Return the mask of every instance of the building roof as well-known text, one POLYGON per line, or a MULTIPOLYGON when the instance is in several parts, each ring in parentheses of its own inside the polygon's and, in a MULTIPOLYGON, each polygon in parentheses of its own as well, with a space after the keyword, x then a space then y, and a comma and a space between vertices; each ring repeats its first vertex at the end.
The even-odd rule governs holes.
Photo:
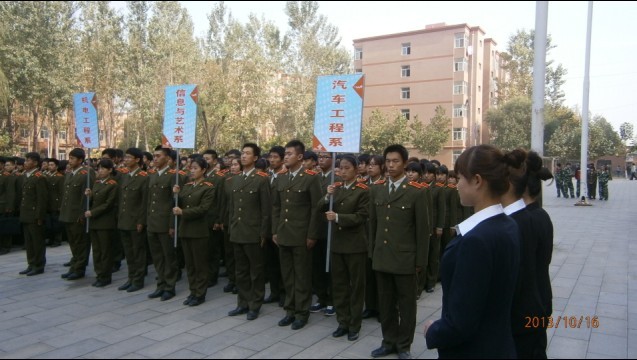
POLYGON ((450 30, 454 29, 467 28, 473 31, 481 31, 482 33, 486 33, 479 26, 471 27, 467 23, 452 25, 445 25, 443 22, 438 24, 428 25, 423 29, 405 32, 375 36, 371 37, 355 39, 352 41, 355 43, 385 39, 389 38, 416 35, 427 33, 431 33, 450 30))

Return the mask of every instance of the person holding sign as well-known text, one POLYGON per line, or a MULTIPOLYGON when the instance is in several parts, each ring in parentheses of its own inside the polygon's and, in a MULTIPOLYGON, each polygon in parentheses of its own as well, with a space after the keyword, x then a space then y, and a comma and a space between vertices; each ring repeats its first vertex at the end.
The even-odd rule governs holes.
POLYGON ((365 296, 365 283, 367 252, 366 226, 368 217, 369 197, 368 187, 361 183, 357 182, 357 174, 358 160, 352 155, 348 154, 342 156, 340 163, 341 175, 343 182, 336 182, 332 185, 327 186, 327 194, 319 204, 320 210, 325 211, 326 219, 333 222, 331 244, 331 266, 333 298, 338 324, 337 330, 332 333, 333 338, 348 335, 348 340, 353 341, 358 339, 362 321, 362 315, 365 296), (330 196, 334 196, 333 209, 329 211, 330 196))
POLYGON ((112 244, 114 231, 117 226, 117 202, 119 191, 119 187, 116 181, 111 177, 115 175, 114 164, 110 159, 101 159, 98 164, 97 180, 95 182, 92 189, 85 189, 85 195, 90 198, 90 209, 85 212, 85 217, 90 220, 90 236, 93 249, 93 259, 94 267, 97 279, 92 285, 95 287, 103 287, 111 284, 112 278, 113 254, 112 244))
MULTIPOLYGON (((208 248, 209 244, 207 215, 209 210, 214 204, 216 192, 212 183, 205 180, 205 174, 209 164, 201 157, 196 157, 191 161, 190 172, 192 181, 183 186, 183 190, 179 185, 174 185, 173 192, 179 195, 178 206, 173 208, 172 213, 180 218, 178 233, 183 248, 189 284, 190 294, 182 304, 196 307, 205 301, 208 284, 208 248)), ((171 223, 171 230, 174 231, 173 227, 171 223)))

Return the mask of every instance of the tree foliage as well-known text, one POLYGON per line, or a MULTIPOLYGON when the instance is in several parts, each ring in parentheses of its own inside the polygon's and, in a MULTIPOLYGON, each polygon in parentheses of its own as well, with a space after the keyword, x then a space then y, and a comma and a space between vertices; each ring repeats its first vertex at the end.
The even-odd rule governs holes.
POLYGON ((511 150, 519 147, 530 148, 531 136, 531 100, 527 97, 522 96, 513 99, 498 108, 489 109, 486 114, 484 120, 489 124, 490 134, 490 142, 494 145, 504 150, 511 150))
MULTIPOLYGON (((588 159, 595 159, 603 156, 614 155, 621 155, 625 152, 623 144, 619 135, 613 128, 611 124, 602 116, 595 115, 589 123, 588 150, 588 159)), ((551 156, 563 159, 576 159, 580 157, 581 151, 581 139, 582 133, 580 116, 577 116, 564 122, 558 129, 549 142, 548 146, 551 156)))
POLYGON ((411 136, 408 125, 408 121, 400 112, 395 111, 389 116, 380 110, 376 108, 367 119, 364 120, 363 124, 361 146, 361 151, 365 153, 382 154, 385 148, 392 144, 405 144, 409 142, 411 136))
POLYGON ((435 110, 435 114, 427 125, 423 125, 416 117, 411 125, 412 135, 411 144, 422 153, 432 157, 439 153, 445 144, 450 140, 451 128, 451 118, 447 116, 444 107, 438 105, 435 110))

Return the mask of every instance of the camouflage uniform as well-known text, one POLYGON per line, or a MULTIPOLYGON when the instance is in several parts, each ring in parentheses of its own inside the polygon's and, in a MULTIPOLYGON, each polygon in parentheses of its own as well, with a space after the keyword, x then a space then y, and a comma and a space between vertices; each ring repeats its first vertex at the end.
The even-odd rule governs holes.
POLYGON ((610 171, 606 168, 605 169, 601 171, 598 173, 599 193, 599 199, 602 200, 608 200, 608 181, 613 179, 612 178, 610 171))

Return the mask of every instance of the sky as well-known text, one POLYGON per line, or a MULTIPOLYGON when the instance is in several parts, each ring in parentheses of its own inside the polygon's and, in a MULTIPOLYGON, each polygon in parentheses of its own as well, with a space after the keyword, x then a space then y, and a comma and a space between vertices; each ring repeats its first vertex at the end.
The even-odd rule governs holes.
MULTIPOLYGON (((330 23, 338 28, 342 39, 342 44, 353 51, 353 39, 424 29, 427 24, 445 23, 449 25, 466 23, 470 26, 480 26, 486 34, 497 42, 499 51, 505 51, 509 38, 518 30, 532 30, 535 26, 536 1, 517 2, 407 1, 369 1, 363 2, 337 1, 319 1, 319 13, 325 15, 330 23)), ((591 48, 589 108, 592 115, 603 115, 618 131, 620 123, 629 122, 637 128, 636 116, 630 112, 637 104, 631 84, 637 81, 637 69, 632 69, 637 53, 637 37, 630 35, 637 16, 637 2, 620 2, 606 1, 594 3, 591 48)), ((565 95, 565 106, 582 108, 588 1, 574 1, 564 2, 550 1, 548 13, 548 31, 556 48, 552 49, 547 58, 557 64, 562 64, 568 71, 563 88, 565 95)), ((225 1, 226 5, 235 19, 246 23, 250 12, 274 22, 283 30, 288 30, 287 17, 284 12, 285 1, 225 1)), ((182 2, 193 18, 196 36, 205 36, 208 26, 207 16, 216 2, 182 2)), ((119 9, 125 6, 115 4, 119 9)))

